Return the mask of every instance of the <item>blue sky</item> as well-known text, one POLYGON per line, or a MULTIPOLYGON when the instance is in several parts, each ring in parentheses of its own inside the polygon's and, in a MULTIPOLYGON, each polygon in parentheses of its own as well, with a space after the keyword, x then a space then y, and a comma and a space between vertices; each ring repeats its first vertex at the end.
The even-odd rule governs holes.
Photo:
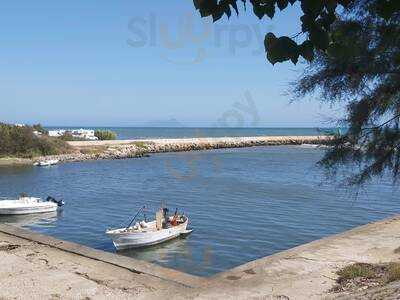
POLYGON ((277 15, 276 19, 259 21, 250 10, 241 12, 240 18, 233 16, 229 21, 225 18, 214 25, 209 21, 200 18, 194 9, 192 1, 175 0, 95 1, 24 1, 16 0, 3 3, 0 15, 0 61, 1 101, 0 122, 39 123, 51 126, 57 125, 76 126, 119 126, 168 125, 170 120, 174 120, 186 126, 208 126, 217 124, 224 117, 227 125, 249 125, 279 127, 301 127, 325 125, 326 119, 338 117, 341 112, 322 104, 316 99, 307 99, 289 105, 290 97, 284 94, 288 89, 288 83, 298 77, 303 66, 286 63, 273 66, 266 61, 262 48, 262 40, 265 33, 271 30, 277 34, 296 34, 299 30, 299 8, 295 7, 277 15), (246 107, 249 96, 254 103, 253 108, 257 113, 257 118, 243 109, 238 109, 237 102, 242 102, 246 107))

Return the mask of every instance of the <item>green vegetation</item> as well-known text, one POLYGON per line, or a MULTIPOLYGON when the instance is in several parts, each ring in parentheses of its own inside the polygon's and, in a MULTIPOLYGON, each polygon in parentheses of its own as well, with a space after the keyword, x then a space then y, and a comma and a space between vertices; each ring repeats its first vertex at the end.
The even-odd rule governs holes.
POLYGON ((346 103, 347 109, 346 117, 342 121, 343 126, 348 128, 345 134, 335 137, 332 148, 326 153, 320 164, 326 171, 327 175, 334 179, 338 173, 344 170, 342 166, 352 166, 352 171, 341 174, 346 178, 345 183, 358 186, 365 183, 375 176, 387 175, 391 173, 394 180, 399 176, 400 166, 400 91, 400 13, 395 14, 387 20, 382 18, 374 5, 378 2, 370 0, 368 5, 357 7, 356 13, 346 15, 343 19, 335 23, 331 33, 335 50, 325 52, 321 51, 317 52, 314 61, 309 64, 300 80, 294 84, 294 95, 301 97, 309 96, 319 92, 324 100, 333 103, 337 102, 346 103))
POLYGON ((1 123, 0 124, 0 157, 10 157, 31 158, 36 156, 49 155, 54 155, 68 152, 69 148, 64 141, 59 139, 50 137, 45 134, 37 137, 34 133, 40 125, 36 125, 36 127, 26 126, 17 126, 1 123))
POLYGON ((302 14, 299 21, 301 25, 299 32, 293 32, 292 36, 285 36, 277 37, 271 32, 267 33, 264 40, 265 50, 267 54, 267 59, 273 64, 279 62, 292 61, 295 65, 298 61, 300 56, 309 61, 313 60, 317 52, 321 51, 340 53, 343 49, 336 43, 335 36, 331 33, 335 31, 337 23, 343 21, 345 15, 360 19, 364 17, 365 11, 372 11, 379 21, 389 22, 398 20, 400 9, 400 4, 398 0, 284 0, 201 0, 193 0, 194 6, 200 13, 201 17, 212 17, 214 23, 226 15, 229 19, 234 11, 239 16, 239 4, 241 3, 245 9, 248 2, 252 5, 254 15, 261 20, 265 18, 273 19, 279 11, 284 11, 296 4, 301 8, 302 14))
POLYGON ((115 140, 117 138, 117 134, 115 132, 108 130, 96 130, 95 132, 95 136, 100 140, 115 140))
POLYGON ((272 32, 268 33, 265 38, 265 48, 268 61, 273 64, 278 62, 291 61, 296 64, 300 58, 307 63, 304 73, 293 84, 292 94, 294 99, 317 96, 324 102, 346 106, 347 110, 343 119, 337 121, 340 127, 348 128, 344 134, 335 136, 332 147, 320 162, 329 178, 336 179, 339 171, 344 171, 342 175, 347 179, 343 183, 358 186, 364 184, 375 176, 391 175, 395 183, 399 184, 400 170, 400 10, 400 0, 229 0, 225 1, 205 0, 194 0, 194 5, 203 17, 211 16, 215 22, 225 15, 229 18, 233 11, 239 14, 238 3, 251 3, 254 13, 259 19, 276 17, 278 10, 284 10, 297 3, 303 14, 300 18, 301 28, 291 36, 276 37, 272 32), (349 172, 350 166, 353 172, 349 172))
POLYGON ((337 272, 338 276, 339 276, 337 282, 339 283, 359 277, 370 278, 374 277, 375 273, 374 271, 374 267, 370 264, 364 263, 356 263, 345 267, 337 272))
POLYGON ((72 141, 83 140, 78 138, 77 138, 73 136, 70 132, 65 132, 64 134, 59 137, 59 139, 63 140, 64 141, 72 141))
POLYGON ((347 266, 337 272, 338 277, 336 281, 338 283, 330 290, 333 292, 346 292, 357 291, 361 289, 366 289, 370 287, 383 286, 395 281, 400 281, 400 263, 393 262, 391 263, 377 264, 357 263, 347 266))
POLYGON ((87 147, 80 149, 80 152, 83 154, 94 155, 104 153, 107 148, 108 147, 102 146, 98 146, 94 147, 87 147))
POLYGON ((391 263, 388 268, 388 273, 386 278, 386 282, 389 283, 391 282, 400 280, 400 263, 391 263))
POLYGON ((47 136, 48 132, 46 129, 45 130, 41 124, 36 124, 32 126, 33 130, 38 132, 42 134, 46 134, 47 136))
POLYGON ((133 142, 130 144, 134 145, 139 148, 146 149, 147 149, 147 147, 148 143, 141 141, 135 141, 137 142, 133 142))

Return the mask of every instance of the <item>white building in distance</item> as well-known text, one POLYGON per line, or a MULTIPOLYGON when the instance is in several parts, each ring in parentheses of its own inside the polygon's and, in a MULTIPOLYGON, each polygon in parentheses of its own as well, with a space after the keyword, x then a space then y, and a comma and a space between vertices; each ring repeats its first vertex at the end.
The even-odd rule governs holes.
POLYGON ((64 135, 65 134, 70 134, 74 137, 73 138, 85 140, 98 140, 98 139, 95 135, 95 131, 90 129, 60 129, 56 130, 52 130, 48 131, 48 135, 52 137, 60 137, 64 135))

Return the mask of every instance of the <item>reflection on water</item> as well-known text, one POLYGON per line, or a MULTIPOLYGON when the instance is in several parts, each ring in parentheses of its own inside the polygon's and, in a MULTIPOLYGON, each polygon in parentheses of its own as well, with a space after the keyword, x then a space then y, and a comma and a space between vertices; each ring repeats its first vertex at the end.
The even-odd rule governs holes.
POLYGON ((210 265, 210 259, 207 258, 212 255, 211 250, 204 253, 202 264, 195 260, 196 253, 188 241, 189 237, 180 237, 157 245, 141 248, 129 249, 118 251, 117 254, 155 263, 159 263, 167 265, 173 263, 176 268, 184 270, 191 270, 191 272, 200 274, 205 272, 206 267, 210 265))
POLYGON ((5 223, 21 227, 26 226, 33 226, 48 227, 55 226, 54 224, 57 220, 62 215, 62 211, 57 212, 52 212, 35 214, 19 215, 0 215, 0 223, 5 223))
POLYGON ((177 238, 172 240, 165 242, 161 244, 141 248, 129 249, 118 251, 118 254, 126 256, 134 257, 135 258, 154 262, 155 261, 164 262, 169 261, 171 257, 178 256, 183 256, 181 255, 190 256, 190 250, 187 246, 187 244, 184 239, 177 238))

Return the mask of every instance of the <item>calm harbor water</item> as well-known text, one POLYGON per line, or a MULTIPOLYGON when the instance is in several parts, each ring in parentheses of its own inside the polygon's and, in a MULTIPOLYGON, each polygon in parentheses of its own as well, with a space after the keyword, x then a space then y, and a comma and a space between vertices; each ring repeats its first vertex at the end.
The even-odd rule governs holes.
MULTIPOLYGON (((88 127, 84 129, 104 129, 111 130, 117 133, 117 138, 122 140, 129 139, 161 138, 184 138, 207 137, 234 137, 257 136, 278 136, 301 135, 307 135, 312 136, 324 134, 325 132, 335 130, 335 129, 302 128, 223 128, 219 127, 219 128, 169 127, 88 127)), ((66 129, 62 127, 48 127, 49 130, 56 129, 66 129)), ((81 127, 68 127, 68 129, 78 129, 81 127)))
POLYGON ((208 276, 258 258, 332 234, 341 232, 358 225, 381 219, 400 212, 400 203, 397 191, 393 189, 390 181, 381 180, 360 191, 357 199, 351 191, 322 183, 322 173, 315 165, 324 150, 287 146, 278 146, 181 153, 165 153, 139 159, 69 163, 47 168, 0 168, 0 196, 16 196, 22 192, 44 197, 51 195, 65 200, 67 204, 62 212, 58 214, 12 218, 4 218, 0 220, 15 223, 49 235, 109 251, 114 251, 112 243, 103 232, 109 227, 126 225, 139 207, 145 204, 154 212, 163 201, 173 210, 176 206, 187 213, 195 231, 186 239, 178 239, 161 245, 140 250, 127 251, 120 253, 195 274, 208 276))

